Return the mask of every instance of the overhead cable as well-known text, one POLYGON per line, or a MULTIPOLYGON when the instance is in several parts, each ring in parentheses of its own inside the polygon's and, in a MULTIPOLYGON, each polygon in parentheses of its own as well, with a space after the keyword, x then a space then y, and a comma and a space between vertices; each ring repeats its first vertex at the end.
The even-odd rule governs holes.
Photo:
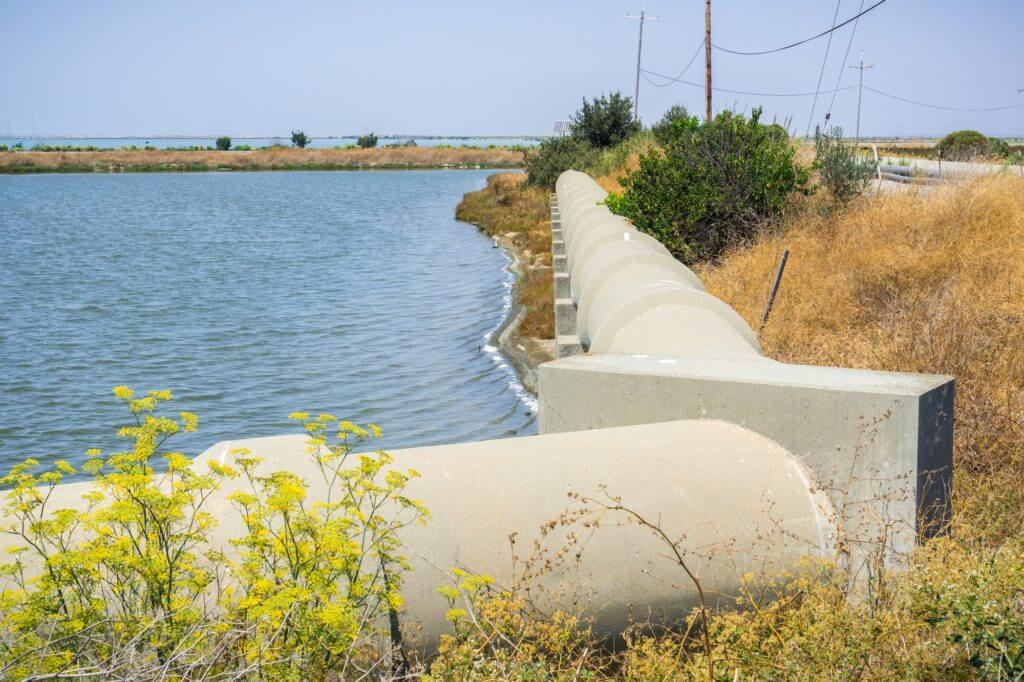
POLYGON ((889 98, 903 102, 929 108, 949 111, 968 112, 988 112, 1008 110, 1024 107, 1024 102, 1020 102, 1016 104, 993 107, 969 108, 952 107, 948 106, 927 103, 897 96, 865 85, 864 89, 889 98))
MULTIPOLYGON (((839 87, 843 74, 847 71, 846 66, 847 61, 857 29, 859 21, 859 18, 853 25, 845 54, 840 66, 839 73, 837 77, 835 87, 839 87)), ((832 96, 825 117, 825 123, 828 124, 836 97, 836 91, 833 91, 832 96)), ((864 0, 861 0, 858 12, 863 11, 864 0)))
POLYGON ((674 77, 669 78, 668 82, 662 83, 656 83, 645 75, 645 79, 652 85, 659 87, 666 87, 680 80, 693 64, 696 58, 699 54, 705 43, 705 39, 702 39, 687 65, 674 77))
MULTIPOLYGON (((816 86, 815 95, 810 112, 806 131, 805 132, 805 137, 809 136, 809 131, 815 112, 818 95, 820 92, 821 84, 829 55, 833 34, 830 30, 828 38, 826 49, 819 74, 819 77, 816 86)), ((836 6, 832 23, 834 28, 837 19, 842 0, 837 0, 836 6)))
MULTIPOLYGON (((712 91, 735 94, 770 97, 796 97, 813 96, 816 94, 828 94, 834 92, 831 90, 825 90, 818 92, 775 93, 746 91, 714 87, 712 91)), ((642 68, 640 72, 646 76, 647 74, 665 79, 672 79, 669 76, 642 68)), ((674 82, 699 88, 704 89, 705 85, 701 83, 696 83, 680 79, 675 79, 674 82)), ((852 89, 852 86, 844 86, 839 90, 847 90, 852 89)))
POLYGON ((856 15, 838 24, 833 25, 831 28, 808 38, 780 47, 772 49, 759 51, 745 51, 729 49, 713 43, 712 46, 716 49, 731 54, 749 56, 770 54, 793 48, 799 46, 830 34, 865 15, 886 2, 888 0, 879 0, 874 4, 856 15))

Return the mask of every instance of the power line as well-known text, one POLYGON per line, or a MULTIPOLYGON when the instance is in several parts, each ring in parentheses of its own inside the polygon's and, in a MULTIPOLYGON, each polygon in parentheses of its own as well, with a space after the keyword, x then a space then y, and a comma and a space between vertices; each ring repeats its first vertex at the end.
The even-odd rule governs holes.
POLYGON ((702 38, 702 40, 697 47, 688 63, 675 77, 671 77, 668 82, 662 83, 656 83, 649 78, 645 78, 650 84, 659 87, 666 87, 673 84, 674 82, 678 82, 694 63, 701 50, 704 46, 705 41, 702 38))
MULTIPOLYGON (((777 93, 757 92, 729 89, 714 87, 714 91, 732 94, 737 94, 754 96, 777 97, 796 97, 813 96, 816 94, 828 94, 833 92, 833 90, 825 90, 817 92, 777 93)), ((705 85, 671 77, 666 75, 645 69, 641 69, 641 73, 646 76, 650 75, 665 79, 669 81, 704 89, 705 85)), ((847 90, 852 89, 852 86, 843 86, 838 90, 847 90)), ((648 82, 654 83, 648 79, 648 82)))
POLYGON ((714 48, 727 53, 746 56, 763 55, 783 51, 812 41, 830 34, 865 15, 886 2, 888 0, 879 0, 865 10, 839 24, 833 25, 833 27, 816 35, 794 43, 773 49, 761 51, 742 51, 725 48, 716 44, 712 44, 714 48))
MULTIPOLYGON (((847 64, 847 61, 857 29, 859 23, 859 19, 854 22, 848 43, 848 45, 837 76, 835 87, 838 88, 841 82, 842 76, 845 72, 843 71, 842 66, 847 64)), ((829 121, 836 97, 836 91, 834 91, 825 116, 825 124, 828 125, 829 121)), ((858 12, 863 11, 864 0, 861 0, 858 12)))
MULTIPOLYGON (((830 30, 828 38, 826 49, 816 87, 815 95, 810 112, 806 131, 805 132, 805 137, 809 137, 809 131, 813 118, 816 107, 816 104, 828 58, 830 52, 830 48, 832 40, 832 33, 830 30)), ((837 0, 832 25, 835 26, 842 0, 837 0)))
POLYGON ((1024 102, 1011 105, 983 108, 962 108, 939 105, 922 102, 905 98, 870 87, 864 85, 864 89, 886 97, 907 103, 930 108, 949 111, 968 112, 988 112, 1008 110, 1024 107, 1024 102))

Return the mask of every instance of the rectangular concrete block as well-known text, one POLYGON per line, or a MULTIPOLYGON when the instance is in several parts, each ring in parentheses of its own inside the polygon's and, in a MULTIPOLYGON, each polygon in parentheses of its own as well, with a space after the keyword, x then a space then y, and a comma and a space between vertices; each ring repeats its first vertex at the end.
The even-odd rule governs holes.
POLYGON ((569 277, 567 274, 555 272, 553 276, 554 280, 554 295, 556 299, 563 298, 570 298, 571 294, 569 277))
POLYGON ((556 336, 556 357, 560 359, 577 355, 582 353, 582 346, 579 337, 573 333, 569 335, 560 335, 556 336))
POLYGON ((803 462, 816 484, 828 493, 845 534, 846 559, 862 568, 868 560, 867 549, 883 528, 888 560, 908 554, 918 538, 941 530, 949 517, 949 487, 952 462, 952 424, 954 383, 951 377, 784 364, 760 358, 748 361, 619 355, 586 354, 546 363, 539 368, 540 432, 549 433, 666 421, 684 418, 719 419, 738 424, 778 442, 803 462))
MULTIPOLYGON (((555 324, 555 333, 559 336, 577 335, 577 314, 576 308, 571 299, 567 298, 556 298, 554 302, 555 324)), ((579 343, 578 336, 577 337, 577 343, 579 343)))

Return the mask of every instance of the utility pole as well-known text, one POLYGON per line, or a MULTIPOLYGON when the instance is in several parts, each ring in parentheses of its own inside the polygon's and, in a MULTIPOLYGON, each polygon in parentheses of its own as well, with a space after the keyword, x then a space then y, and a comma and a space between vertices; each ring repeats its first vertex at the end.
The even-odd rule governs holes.
POLYGON ((631 15, 627 13, 626 17, 629 19, 638 19, 640 23, 639 26, 639 36, 636 66, 634 102, 634 121, 639 123, 638 103, 641 68, 643 31, 645 20, 659 20, 658 16, 646 16, 645 11, 641 11, 640 16, 631 15))
POLYGON ((861 107, 863 87, 863 82, 864 70, 867 69, 873 68, 873 65, 865 65, 863 59, 863 52, 861 52, 859 65, 849 65, 849 68, 859 69, 859 75, 858 100, 856 123, 855 148, 859 145, 859 134, 861 114, 861 107))
POLYGON ((705 25, 705 49, 706 71, 706 121, 710 122, 712 117, 712 51, 711 28, 711 0, 706 0, 705 25))

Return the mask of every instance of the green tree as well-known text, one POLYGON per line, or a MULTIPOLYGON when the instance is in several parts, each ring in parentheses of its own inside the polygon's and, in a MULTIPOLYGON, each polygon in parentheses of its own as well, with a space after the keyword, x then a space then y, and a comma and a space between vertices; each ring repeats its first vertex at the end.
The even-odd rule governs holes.
POLYGON ((1005 158, 1009 153, 1009 145, 1004 141, 997 138, 990 138, 975 130, 962 130, 948 133, 936 146, 944 159, 958 161, 969 161, 990 158, 1005 158))
POLYGON ((805 188, 809 172, 794 161, 795 148, 787 137, 780 136, 773 128, 759 123, 760 108, 753 110, 750 118, 728 111, 721 112, 711 122, 701 123, 695 118, 680 118, 672 123, 673 134, 663 151, 652 151, 641 157, 639 169, 622 180, 623 193, 609 195, 607 203, 613 211, 628 218, 640 229, 656 237, 686 263, 715 258, 728 248, 751 238, 768 220, 781 214, 791 193, 805 188))
POLYGON ((555 137, 543 141, 535 149, 528 149, 525 153, 525 165, 529 184, 553 190, 557 177, 563 172, 570 169, 584 170, 596 159, 597 151, 584 139, 573 137, 555 137))
POLYGON ((874 162, 859 155, 856 144, 844 141, 842 128, 835 127, 825 130, 816 129, 815 142, 816 157, 815 164, 819 170, 821 183, 837 205, 844 205, 867 189, 875 167, 874 162))
POLYGON ((356 143, 359 148, 375 148, 378 143, 378 136, 372 132, 358 137, 356 143))
POLYGON ((299 148, 305 148, 310 142, 310 138, 302 131, 291 131, 291 141, 293 146, 299 148))
POLYGON ((227 136, 221 136, 216 139, 216 148, 219 150, 226 151, 231 148, 231 138, 227 136))
POLYGON ((676 104, 669 108, 658 122, 651 127, 652 134, 654 135, 656 141, 663 146, 667 145, 671 139, 673 135, 674 126, 676 121, 687 121, 693 117, 688 111, 685 106, 676 104))
POLYGON ((617 91, 608 96, 602 95, 589 101, 585 97, 580 109, 571 117, 572 131, 573 136, 585 140, 594 147, 603 148, 617 144, 639 129, 639 125, 632 119, 632 100, 617 91))

